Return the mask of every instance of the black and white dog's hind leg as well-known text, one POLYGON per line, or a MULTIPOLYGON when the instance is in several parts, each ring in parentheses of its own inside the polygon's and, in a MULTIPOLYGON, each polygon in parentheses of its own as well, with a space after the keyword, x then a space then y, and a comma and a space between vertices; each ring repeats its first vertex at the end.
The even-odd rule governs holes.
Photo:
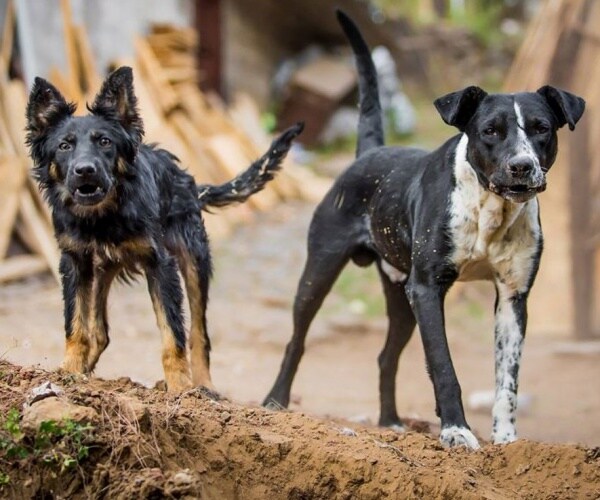
POLYGON ((416 320, 407 297, 405 288, 402 282, 404 277, 386 270, 385 264, 378 263, 378 267, 386 302, 386 306, 389 324, 385 345, 378 358, 380 374, 379 380, 380 402, 380 414, 379 425, 391 428, 399 432, 404 431, 404 426, 397 413, 396 402, 396 376, 400 354, 410 339, 415 329, 416 320))

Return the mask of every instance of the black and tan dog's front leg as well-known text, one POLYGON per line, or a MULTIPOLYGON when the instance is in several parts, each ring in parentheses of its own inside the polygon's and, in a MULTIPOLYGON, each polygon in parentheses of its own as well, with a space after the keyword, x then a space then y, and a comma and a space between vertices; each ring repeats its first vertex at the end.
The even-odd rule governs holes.
POLYGON ((110 287, 114 279, 121 269, 121 265, 108 262, 99 267, 95 267, 94 272, 93 281, 89 306, 89 316, 88 321, 90 345, 87 359, 89 371, 93 371, 97 363, 100 356, 109 344, 109 329, 107 315, 107 300, 110 287))
POLYGON ((186 343, 186 336, 184 327, 182 306, 183 294, 174 257, 164 254, 158 256, 150 263, 146 267, 148 286, 162 339, 162 361, 167 389, 173 392, 181 392, 192 388, 190 365, 187 354, 186 343))
POLYGON ((67 372, 85 374, 91 370, 88 359, 90 350, 90 334, 89 329, 90 305, 92 297, 93 279, 93 263, 91 254, 73 254, 64 252, 61 257, 60 266, 60 272, 62 279, 66 341, 66 352, 61 368, 67 372))
POLYGON ((472 449, 476 449, 480 447, 477 439, 471 431, 466 422, 461 396, 461 389, 452 362, 445 332, 444 317, 444 300, 448 287, 426 278, 418 279, 417 274, 414 269, 406 285, 407 295, 419 326, 429 371, 434 387, 436 403, 436 411, 441 420, 440 442, 446 447, 465 446, 472 449))

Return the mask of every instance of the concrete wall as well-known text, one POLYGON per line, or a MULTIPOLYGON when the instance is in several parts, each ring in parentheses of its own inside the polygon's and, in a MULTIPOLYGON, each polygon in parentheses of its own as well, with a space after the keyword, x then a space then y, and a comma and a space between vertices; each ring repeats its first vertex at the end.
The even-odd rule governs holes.
MULTIPOLYGON (((166 22, 178 25, 190 25, 193 20, 194 0, 71 0, 74 23, 85 26, 89 34, 91 45, 97 59, 97 66, 100 71, 104 71, 107 65, 116 58, 131 57, 133 53, 133 41, 136 34, 146 32, 151 22, 166 22)), ((62 70, 66 70, 66 65, 60 0, 17 0, 16 4, 18 9, 19 39, 25 62, 24 70, 27 83, 30 84, 35 76, 47 77, 51 67, 56 66, 62 70)))

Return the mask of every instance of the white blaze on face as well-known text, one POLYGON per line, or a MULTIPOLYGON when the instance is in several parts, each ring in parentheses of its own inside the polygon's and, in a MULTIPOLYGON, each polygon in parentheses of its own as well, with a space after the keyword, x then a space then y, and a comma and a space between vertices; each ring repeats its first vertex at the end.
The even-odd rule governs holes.
POLYGON ((534 177, 535 182, 543 182, 543 174, 539 160, 534 148, 529 138, 526 133, 525 128, 526 124, 519 104, 515 100, 514 107, 518 129, 517 130, 517 142, 514 149, 514 154, 511 159, 514 160, 518 158, 528 159, 532 162, 534 170, 533 179, 534 177))

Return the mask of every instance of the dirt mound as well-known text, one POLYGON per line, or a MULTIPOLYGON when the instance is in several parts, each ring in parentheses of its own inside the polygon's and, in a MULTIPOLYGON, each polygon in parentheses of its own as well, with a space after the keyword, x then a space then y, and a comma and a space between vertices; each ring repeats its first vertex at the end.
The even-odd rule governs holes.
POLYGON ((462 449, 444 450, 422 422, 416 422, 410 427, 422 430, 402 434, 335 421, 320 420, 298 413, 269 411, 216 400, 199 390, 177 396, 139 386, 126 379, 112 381, 86 379, 0 362, 0 498, 257 498, 314 499, 337 498, 536 498, 598 498, 600 494, 600 450, 568 445, 551 445, 523 440, 507 446, 487 445, 474 453, 462 449), (53 384, 34 397, 31 391, 49 381, 53 384), (50 422, 44 415, 61 415, 69 418, 50 422))

